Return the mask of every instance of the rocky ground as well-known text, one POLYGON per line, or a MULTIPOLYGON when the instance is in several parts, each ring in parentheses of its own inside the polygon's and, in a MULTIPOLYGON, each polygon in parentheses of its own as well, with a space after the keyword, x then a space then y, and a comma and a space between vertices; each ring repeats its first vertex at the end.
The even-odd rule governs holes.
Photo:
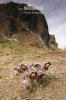
POLYGON ((40 48, 29 46, 22 48, 22 47, 18 45, 19 44, 15 42, 15 43, 6 42, 6 43, 1 42, 0 45, 0 100, 39 100, 40 97, 41 99, 42 100, 66 100, 66 52, 62 51, 52 51, 44 50, 41 48, 40 48), (33 92, 29 93, 26 89, 26 91, 22 91, 21 86, 20 88, 20 83, 22 79, 22 74, 21 74, 17 76, 16 75, 14 68, 18 63, 23 62, 27 63, 28 61, 28 64, 34 63, 38 63, 42 64, 48 61, 51 61, 52 64, 47 72, 47 74, 52 76, 55 79, 52 79, 50 83, 46 86, 38 88, 35 92, 33 92), (24 97, 23 98, 23 93, 26 96, 24 97))

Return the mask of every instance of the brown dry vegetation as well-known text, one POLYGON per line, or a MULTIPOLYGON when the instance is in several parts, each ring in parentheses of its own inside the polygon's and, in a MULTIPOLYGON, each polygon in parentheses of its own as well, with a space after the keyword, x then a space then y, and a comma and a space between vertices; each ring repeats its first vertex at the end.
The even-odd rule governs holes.
POLYGON ((7 41, 5 42, 1 41, 0 44, 0 100, 27 100, 27 97, 30 100, 38 100, 39 97, 43 98, 40 100, 66 100, 66 52, 60 51, 59 50, 53 51, 46 49, 45 50, 41 48, 38 48, 34 46, 29 45, 25 47, 21 47, 19 43, 20 42, 16 42, 12 41, 13 42, 7 41), (52 64, 49 69, 47 73, 47 75, 52 77, 52 78, 51 82, 47 85, 42 87, 38 87, 36 91, 32 92, 28 92, 26 89, 26 91, 22 91, 21 87, 20 89, 20 84, 22 76, 21 74, 17 76, 15 74, 14 67, 19 63, 24 61, 25 63, 29 62, 29 64, 32 63, 39 63, 41 64, 47 61, 51 61, 52 64))

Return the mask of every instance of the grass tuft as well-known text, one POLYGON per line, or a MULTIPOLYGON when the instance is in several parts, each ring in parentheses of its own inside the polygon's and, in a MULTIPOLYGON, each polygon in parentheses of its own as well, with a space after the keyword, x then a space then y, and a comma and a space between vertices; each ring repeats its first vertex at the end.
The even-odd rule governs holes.
POLYGON ((33 85, 29 88, 28 89, 29 93, 35 92, 38 88, 43 87, 45 87, 49 85, 52 81, 56 79, 54 76, 49 75, 45 75, 43 79, 39 78, 35 79, 37 80, 37 84, 35 83, 36 84, 31 84, 33 85))

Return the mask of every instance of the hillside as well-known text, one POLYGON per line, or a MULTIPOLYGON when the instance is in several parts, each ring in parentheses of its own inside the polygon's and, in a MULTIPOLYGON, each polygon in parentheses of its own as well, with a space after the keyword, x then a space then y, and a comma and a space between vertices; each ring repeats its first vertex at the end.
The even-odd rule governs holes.
POLYGON ((25 41, 25 44, 28 43, 30 45, 39 45, 39 47, 49 47, 51 48, 52 46, 55 47, 53 46, 57 47, 57 44, 54 36, 50 35, 48 29, 48 25, 45 17, 40 11, 36 9, 31 6, 29 6, 26 4, 19 4, 11 2, 10 3, 4 4, 0 4, 0 32, 1 36, 0 34, 0 40, 3 37, 9 39, 16 39, 20 41, 22 45, 22 42, 24 45, 24 43, 23 41, 25 36, 27 39, 27 41, 25 41))
POLYGON ((30 46, 22 47, 18 41, 17 42, 15 41, 7 41, 5 42, 0 42, 0 100, 28 100, 26 99, 33 100, 38 100, 39 97, 43 99, 41 100, 66 100, 66 52, 58 51, 53 51, 55 52, 51 51, 47 50, 48 49, 44 50, 45 49, 30 46), (14 69, 16 65, 20 63, 24 63, 29 65, 31 64, 38 63, 42 65, 44 63, 48 61, 51 61, 52 65, 50 66, 48 71, 47 72, 48 78, 47 76, 45 85, 47 86, 44 86, 38 87, 36 91, 32 92, 26 91, 27 90, 23 91, 25 90, 22 91, 22 87, 21 89, 20 84, 22 80, 22 75, 24 74, 16 75, 16 73, 14 69))

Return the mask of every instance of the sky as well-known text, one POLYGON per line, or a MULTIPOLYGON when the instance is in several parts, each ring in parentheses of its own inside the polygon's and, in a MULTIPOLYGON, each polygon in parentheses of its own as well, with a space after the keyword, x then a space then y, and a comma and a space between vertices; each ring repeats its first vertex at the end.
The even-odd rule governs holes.
POLYGON ((58 43, 58 47, 62 49, 65 48, 66 48, 66 0, 0 0, 0 3, 12 1, 20 3, 25 3, 30 4, 35 7, 38 7, 42 12, 42 14, 43 12, 45 16, 48 24, 49 29, 49 33, 52 34, 54 34, 57 42, 58 43))

